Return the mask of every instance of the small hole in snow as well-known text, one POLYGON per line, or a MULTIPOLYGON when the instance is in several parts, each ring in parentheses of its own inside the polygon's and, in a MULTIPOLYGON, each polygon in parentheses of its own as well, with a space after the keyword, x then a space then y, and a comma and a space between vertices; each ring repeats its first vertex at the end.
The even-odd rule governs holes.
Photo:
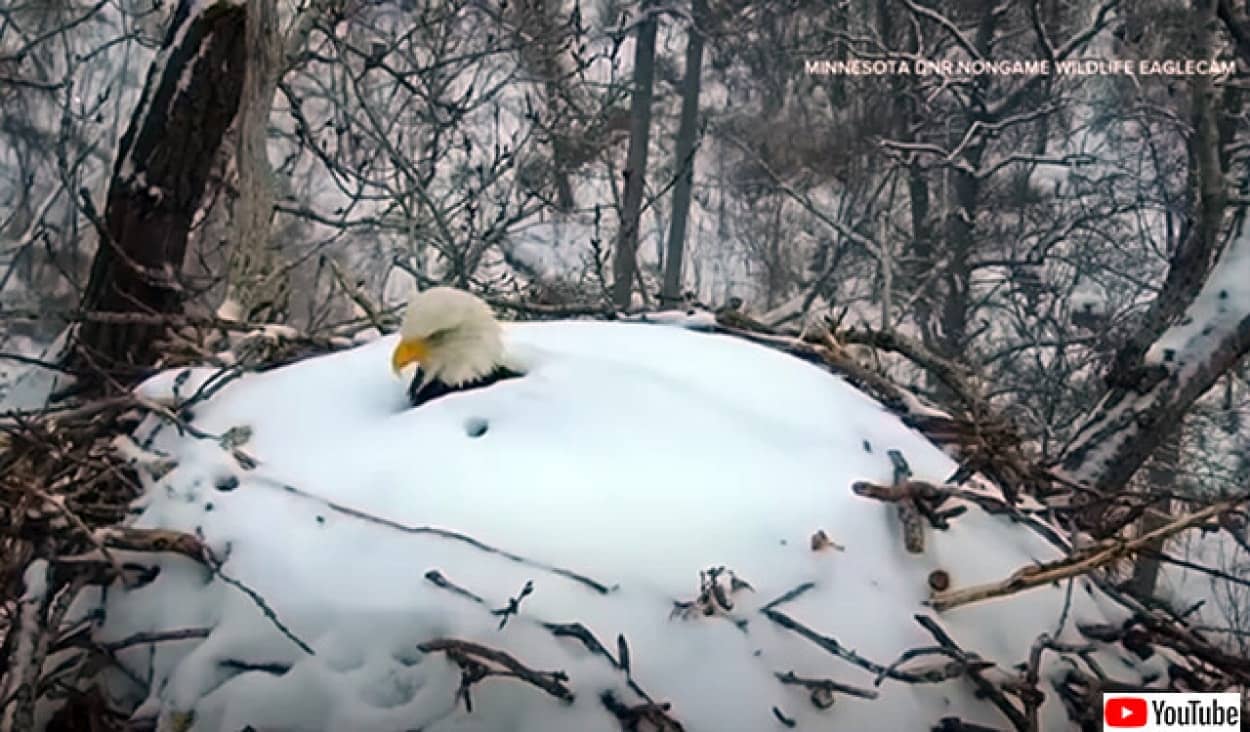
POLYGON ((471 418, 465 422, 465 431, 466 435, 472 438, 477 438, 482 436, 488 431, 489 425, 485 419, 479 418, 471 418))
POLYGON ((227 492, 235 490, 239 484, 238 478, 234 476, 224 476, 216 480, 214 486, 218 491, 227 492))
POLYGON ((213 510, 214 506, 212 502, 206 502, 204 505, 204 509, 206 512, 211 511, 213 510))
POLYGON ((325 523, 325 517, 320 515, 318 515, 314 518, 316 518, 316 522, 320 525, 324 525, 325 523))

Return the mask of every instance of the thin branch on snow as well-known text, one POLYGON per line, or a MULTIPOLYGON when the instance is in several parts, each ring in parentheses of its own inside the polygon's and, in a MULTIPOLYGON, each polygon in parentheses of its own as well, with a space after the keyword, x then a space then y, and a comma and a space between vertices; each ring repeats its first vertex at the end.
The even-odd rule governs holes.
POLYGON ((896 669, 874 662, 862 656, 855 651, 845 647, 835 638, 821 634, 776 609, 765 608, 760 611, 776 624, 795 633, 833 655, 851 663, 872 673, 903 682, 916 684, 935 683, 944 679, 938 679, 926 674, 916 674, 896 669))
POLYGON ((448 580, 439 570, 431 569, 424 574, 425 579, 438 587, 449 590, 455 594, 468 599, 482 605, 486 604, 485 599, 466 589, 448 580))
POLYGON ((797 725, 797 721, 785 715, 778 706, 773 706, 771 710, 775 718, 784 726, 788 728, 795 728, 797 725))
POLYGON ((602 595, 610 594, 616 587, 610 587, 573 571, 536 561, 487 544, 466 534, 430 526, 411 526, 343 505, 303 491, 293 486, 258 475, 257 479, 270 483, 287 492, 321 504, 335 512, 409 534, 436 536, 464 543, 491 554, 503 557, 514 562, 546 571, 571 580, 589 588, 602 595))
POLYGON ((611 654, 607 649, 594 635, 590 630, 580 623, 542 623, 543 627, 551 632, 555 637, 571 637, 581 642, 587 650, 606 659, 614 667, 620 669, 621 665, 611 654))
MULTIPOLYGON (((983 676, 982 672, 985 668, 968 663, 966 667, 966 674, 979 693, 993 703, 1011 722, 1014 728, 1022 732, 1029 729, 1027 719, 1004 695, 1001 690, 983 676)), ((969 658, 976 658, 974 654, 967 654, 937 623, 932 617, 917 615, 913 618, 923 627, 930 632, 942 647, 963 654, 969 658)))
POLYGON ((259 593, 241 581, 226 575, 221 569, 221 564, 210 555, 206 558, 215 576, 244 593, 256 605, 275 628, 291 641, 302 651, 308 655, 315 655, 315 651, 280 620, 276 612, 264 599, 259 593))
POLYGON ((464 700, 467 710, 472 711, 470 688, 473 684, 492 676, 517 678, 530 684, 565 702, 572 702, 575 696, 566 684, 568 677, 563 671, 545 672, 531 669, 507 653, 472 642, 454 639, 435 639, 417 645, 418 650, 427 653, 442 652, 462 669, 461 685, 457 692, 457 697, 464 700))
POLYGON ((139 632, 119 640, 100 644, 100 648, 110 653, 125 649, 133 646, 173 641, 208 638, 212 628, 200 627, 198 628, 185 628, 165 631, 147 632, 139 632))
POLYGON ((280 620, 276 612, 258 592, 239 580, 226 575, 222 570, 222 562, 215 557, 210 549, 197 538, 189 534, 168 530, 115 526, 98 530, 96 533, 106 547, 143 552, 170 552, 183 555, 201 564, 221 580, 244 593, 282 634, 308 655, 315 655, 314 650, 280 620))
POLYGON ((683 732, 684 727, 668 714, 672 706, 668 703, 646 703, 633 706, 629 706, 620 701, 610 689, 601 694, 600 699, 603 704, 620 722, 624 730, 648 729, 657 732, 683 732), (641 726, 645 722, 647 726, 641 726))
POLYGON ((1133 554, 1150 546, 1152 542, 1169 537, 1214 518, 1247 501, 1250 497, 1243 497, 1219 502, 1189 514, 1177 518, 1160 528, 1129 540, 1119 540, 1102 543, 1088 549, 1078 550, 1061 560, 1021 568, 1005 580, 934 594, 927 603, 939 612, 981 600, 1011 595, 1025 590, 1047 585, 1057 581, 1085 574, 1133 554))
POLYGON ((929 656, 942 656, 951 660, 928 666, 914 667, 907 670, 908 674, 923 679, 927 683, 940 683, 963 676, 973 671, 978 671, 995 667, 995 663, 981 660, 976 655, 941 646, 927 646, 904 651, 897 659, 876 676, 874 684, 879 686, 904 664, 914 659, 929 656))
MULTIPOLYGON (((607 660, 614 669, 624 671, 628 687, 649 704, 654 703, 652 699, 634 680, 630 672, 628 647, 623 635, 618 636, 619 657, 614 657, 589 629, 580 623, 553 623, 539 621, 539 625, 550 632, 556 637, 570 637, 580 641, 588 651, 607 660)), ((429 570, 424 577, 436 586, 449 591, 483 606, 488 604, 484 598, 448 579, 439 570, 429 570)), ((528 582, 519 597, 511 599, 509 607, 502 610, 492 610, 491 614, 498 615, 503 614, 505 622, 509 614, 504 613, 516 614, 521 599, 532 591, 532 583, 528 582)))
POLYGON ((1041 655, 1047 650, 1062 653, 1080 654, 1094 650, 1093 646, 1086 644, 1070 644, 1059 642, 1048 634, 1044 633, 1038 636, 1031 648, 1026 669, 1022 682, 1022 688, 1016 692, 1023 703, 1028 723, 1027 729, 1031 732, 1037 732, 1042 729, 1039 725, 1039 712, 1046 695, 1038 688, 1041 670, 1041 655))
POLYGON ((816 587, 815 583, 811 582, 805 582, 788 591, 782 595, 763 606, 760 611, 773 609, 778 606, 792 601, 808 591, 816 587))
POLYGON ((517 596, 508 599, 508 604, 503 608, 491 610, 491 614, 500 617, 500 623, 497 629, 501 630, 506 626, 507 622, 510 617, 519 615, 520 604, 523 599, 532 593, 534 588, 532 580, 528 580, 523 587, 517 596))
POLYGON ((799 677, 794 671, 783 672, 775 672, 775 676, 781 684, 801 686, 809 691, 812 704, 820 709, 826 709, 834 705, 835 699, 834 694, 839 693, 865 699, 876 699, 880 694, 874 690, 861 688, 829 679, 820 679, 799 677))
POLYGON ((605 659, 615 668, 625 673, 627 686, 648 704, 654 704, 652 697, 636 683, 630 669, 630 656, 627 644, 623 635, 618 635, 618 657, 614 658, 611 653, 594 635, 590 630, 580 623, 554 623, 542 622, 541 625, 556 637, 570 637, 580 641, 588 651, 605 659))

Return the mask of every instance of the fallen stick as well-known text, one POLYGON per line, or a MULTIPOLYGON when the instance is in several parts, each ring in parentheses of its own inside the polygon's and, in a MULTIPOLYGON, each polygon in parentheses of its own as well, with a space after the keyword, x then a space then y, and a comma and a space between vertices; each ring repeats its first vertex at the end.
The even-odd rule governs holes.
POLYGON ((1052 562, 1021 568, 1004 580, 933 594, 926 603, 937 611, 942 611, 990 598, 1008 596, 1026 590, 1085 574, 1149 547, 1155 541, 1169 537, 1224 513, 1246 501, 1248 496, 1219 502, 1178 518, 1155 530, 1129 540, 1119 541, 1113 544, 1075 552, 1071 556, 1052 562))

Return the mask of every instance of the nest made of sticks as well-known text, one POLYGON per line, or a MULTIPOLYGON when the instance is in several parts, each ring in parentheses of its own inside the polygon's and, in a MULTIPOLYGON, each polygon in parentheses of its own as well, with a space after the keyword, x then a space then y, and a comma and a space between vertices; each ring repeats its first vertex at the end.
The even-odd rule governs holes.
MULTIPOLYGON (((130 436, 144 419, 153 418, 172 429, 195 431, 185 417, 192 408, 241 375, 355 345, 395 325, 391 316, 373 317, 325 333, 304 334, 287 327, 171 318, 162 341, 161 369, 206 366, 216 371, 204 386, 176 402, 159 403, 124 390, 41 411, 0 417, 0 732, 33 730, 37 706, 53 710, 49 730, 133 730, 129 710, 115 709, 90 681, 102 668, 119 667, 111 649, 92 642, 93 618, 67 625, 70 607, 83 590, 119 582, 132 586, 153 580, 156 563, 143 557, 173 551, 198 559, 212 570, 214 561, 194 537, 121 528, 142 487, 137 471, 160 471, 160 461, 138 459, 130 436)), ((924 405, 915 395, 849 357, 831 332, 816 338, 791 338, 722 314, 715 329, 773 347, 822 365, 880 399, 899 416, 964 458, 961 463, 995 480, 1009 498, 993 499, 1003 512, 1015 511, 1009 495, 1041 475, 1018 448, 1017 438, 970 396, 973 409, 950 418, 924 405)), ((1250 681, 1250 662, 1230 656, 1186 627, 1185 619, 1137 606, 1134 624, 1105 632, 1137 644, 1158 644, 1190 659, 1190 669, 1178 668, 1173 676, 1196 690, 1235 687, 1250 681)), ((1075 673, 1062 699, 1073 719, 1096 719, 1100 692, 1118 685, 1075 673)), ((1020 730, 1036 724, 1036 708, 1020 711, 1020 730)), ((1131 597, 1120 600, 1133 609, 1131 597)))
POLYGON ((130 437, 144 419, 153 416, 170 428, 195 431, 183 416, 239 376, 355 345, 365 337, 376 337, 376 325, 366 321, 351 323, 324 334, 304 334, 287 327, 171 317, 164 322, 159 368, 200 366, 217 369, 204 387, 176 402, 159 403, 119 387, 106 373, 98 376, 104 388, 45 409, 0 415, 0 732, 34 730, 37 706, 55 708, 48 730, 128 730, 129 712, 113 708, 86 680, 113 661, 110 650, 92 645, 90 623, 65 626, 66 615, 83 589, 120 582, 132 586, 155 578, 155 562, 144 563, 142 554, 175 551, 204 559, 195 538, 118 530, 143 490, 137 470, 160 471, 159 461, 143 460, 130 437), (61 665, 48 661, 75 649, 85 652, 61 665))

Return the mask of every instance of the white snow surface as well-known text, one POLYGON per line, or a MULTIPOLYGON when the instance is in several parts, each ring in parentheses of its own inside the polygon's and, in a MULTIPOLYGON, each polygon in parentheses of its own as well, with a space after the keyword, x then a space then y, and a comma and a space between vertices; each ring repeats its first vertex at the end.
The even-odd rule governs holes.
MULTIPOLYGON (((901 450, 917 477, 940 483, 956 466, 947 456, 863 394, 813 365, 738 339, 655 324, 568 322, 506 325, 508 346, 528 368, 527 376, 408 409, 404 384, 388 370, 393 337, 240 379, 195 409, 194 426, 215 435, 243 426, 252 434, 241 448, 260 463, 245 471, 218 442, 146 424, 136 437, 142 447, 173 457, 178 467, 149 482, 133 525, 196 533, 223 559, 222 573, 252 588, 314 655, 298 649, 248 595, 183 556, 161 555, 159 576, 145 587, 107 591, 98 642, 116 641, 140 633, 207 627, 208 637, 131 646, 117 655, 146 689, 116 673, 110 684, 169 730, 190 711, 194 730, 391 730, 529 732, 620 730, 599 699, 606 689, 628 704, 641 703, 621 671, 574 639, 554 637, 542 623, 582 623, 616 656, 618 634, 627 640, 633 680, 692 732, 780 730, 774 707, 808 730, 922 730, 948 715, 1005 729, 1011 725, 963 679, 919 686, 886 679, 874 701, 839 694, 831 709, 817 709, 803 688, 779 684, 775 671, 874 688, 875 675, 776 625, 758 609, 804 582, 815 587, 776 609, 881 665, 908 649, 935 644, 912 616, 933 615, 958 644, 1000 664, 989 676, 1004 679, 1040 633, 1057 631, 1065 603, 1065 587, 1049 587, 937 614, 924 605, 929 572, 944 568, 956 587, 998 579, 1058 552, 1030 530, 973 508, 941 532, 930 530, 924 555, 906 553, 894 509, 850 493, 852 481, 892 479, 887 450, 901 450), (471 713, 456 697, 460 671, 443 653, 422 654, 416 645, 439 637, 467 640, 504 650, 534 670, 567 672, 575 700, 566 704, 516 679, 492 677, 473 685, 471 713), (675 602, 696 599, 701 570, 724 565, 755 589, 736 592, 730 616, 670 617, 675 602), (396 525, 452 530, 529 560, 519 562, 443 536, 405 531, 396 525), (490 610, 505 607, 529 579, 535 588, 504 628, 490 610), (426 580, 431 569, 486 600, 484 606, 426 580), (606 595, 543 566, 563 567, 612 588, 606 595), (809 538, 820 528, 845 550, 812 551, 809 538), (348 514, 330 503, 394 523, 387 525, 348 514)), ((1123 611, 1077 582, 1060 638, 1081 642, 1075 623, 1118 622, 1123 611)), ((1115 647, 1099 646, 1096 657, 1111 676, 1135 683, 1160 669, 1158 656, 1143 665, 1115 647)), ((1049 682, 1067 663, 1049 652, 1044 657, 1042 729, 1068 729, 1067 717, 1049 682)), ((163 373, 140 388, 149 397, 187 396, 212 370, 163 373)), ((929 656, 902 665, 906 669, 946 659, 929 656)))

